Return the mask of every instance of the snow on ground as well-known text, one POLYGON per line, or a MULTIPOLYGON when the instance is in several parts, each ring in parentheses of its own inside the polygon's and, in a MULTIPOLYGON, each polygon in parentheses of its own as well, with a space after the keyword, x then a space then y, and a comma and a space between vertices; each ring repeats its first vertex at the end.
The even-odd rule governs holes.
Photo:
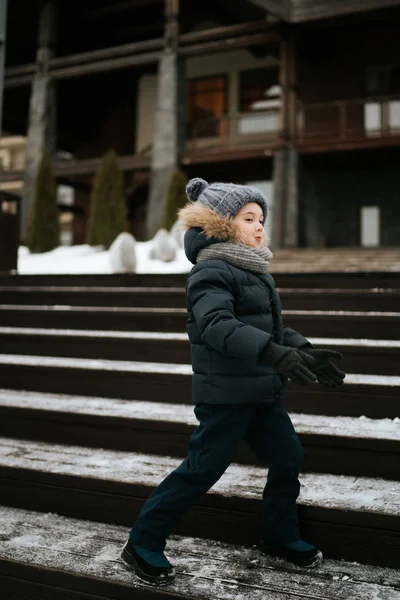
MULTIPOLYGON (((18 257, 18 273, 22 275, 29 274, 108 274, 112 273, 109 258, 109 251, 104 251, 101 246, 78 245, 69 247, 62 246, 50 252, 30 254, 26 247, 20 247, 18 257)), ((187 260, 183 249, 179 248, 177 252, 177 257, 175 261, 165 263, 159 260, 149 258, 149 253, 152 245, 152 241, 146 242, 136 242, 136 250, 137 266, 136 273, 140 274, 145 273, 188 273, 193 265, 187 260)))

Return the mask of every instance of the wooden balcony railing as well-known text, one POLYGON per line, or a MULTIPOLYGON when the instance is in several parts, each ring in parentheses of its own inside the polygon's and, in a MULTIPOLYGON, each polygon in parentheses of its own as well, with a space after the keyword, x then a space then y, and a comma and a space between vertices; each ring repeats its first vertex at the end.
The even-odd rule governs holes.
MULTIPOLYGON (((386 139, 400 135, 400 94, 382 97, 360 98, 347 100, 308 104, 298 103, 296 109, 296 129, 294 137, 295 143, 304 146, 317 144, 332 145, 348 141, 354 141, 361 144, 363 140, 386 139)), ((223 148, 267 147, 274 148, 282 138, 280 106, 271 109, 212 118, 198 121, 189 133, 186 150, 200 151, 218 147, 223 148)))
POLYGON ((299 143, 330 142, 360 139, 380 138, 393 135, 400 135, 400 94, 382 97, 360 98, 348 100, 310 104, 306 105, 299 103, 297 109, 297 127, 296 138, 299 143))
POLYGON ((187 143, 187 150, 206 150, 215 147, 229 148, 261 145, 272 144, 278 141, 280 129, 280 109, 275 108, 270 110, 247 113, 242 113, 206 119, 196 122, 189 133, 189 137, 187 143))

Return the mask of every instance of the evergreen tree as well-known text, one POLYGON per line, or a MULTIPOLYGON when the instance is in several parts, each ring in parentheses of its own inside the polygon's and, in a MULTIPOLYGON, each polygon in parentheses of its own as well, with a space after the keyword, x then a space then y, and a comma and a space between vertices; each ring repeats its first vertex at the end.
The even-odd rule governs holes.
POLYGON ((187 203, 188 199, 186 195, 186 191, 187 179, 184 173, 181 169, 178 168, 174 170, 171 176, 168 187, 167 196, 161 228, 165 229, 169 231, 177 219, 177 211, 187 203))
POLYGON ((56 183, 52 171, 51 158, 49 153, 45 151, 40 163, 36 180, 34 197, 25 238, 25 243, 32 252, 47 252, 59 246, 60 231, 59 220, 59 209, 56 202, 57 190, 56 183))
POLYGON ((89 245, 104 245, 107 249, 119 234, 126 230, 126 205, 123 193, 123 178, 119 166, 117 156, 114 150, 110 149, 104 156, 95 175, 91 196, 90 205, 90 214, 88 222, 86 240, 89 245))

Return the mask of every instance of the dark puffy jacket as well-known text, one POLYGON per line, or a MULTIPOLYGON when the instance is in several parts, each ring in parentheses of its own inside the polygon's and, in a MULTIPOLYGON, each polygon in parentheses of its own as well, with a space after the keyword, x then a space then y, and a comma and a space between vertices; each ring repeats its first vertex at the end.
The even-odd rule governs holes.
POLYGON ((188 258, 195 265, 188 276, 186 288, 186 298, 188 317, 186 328, 190 339, 193 371, 192 399, 195 404, 206 403, 218 404, 263 403, 272 402, 286 393, 287 381, 269 366, 258 362, 261 353, 270 340, 296 348, 308 343, 307 339, 292 329, 283 327, 280 300, 273 277, 268 274, 259 275, 233 266, 222 260, 208 260, 196 263, 197 254, 202 248, 222 240, 214 238, 208 239, 201 228, 190 228, 185 235, 185 251, 188 258))

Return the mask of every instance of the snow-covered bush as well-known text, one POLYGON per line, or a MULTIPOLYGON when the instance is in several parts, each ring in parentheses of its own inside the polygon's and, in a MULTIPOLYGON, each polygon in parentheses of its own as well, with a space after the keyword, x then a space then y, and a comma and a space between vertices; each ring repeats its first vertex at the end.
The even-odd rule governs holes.
POLYGON ((184 241, 185 229, 183 228, 181 223, 179 219, 177 220, 176 220, 170 231, 170 234, 177 244, 179 248, 183 248, 184 246, 184 241))
POLYGON ((136 257, 135 238, 129 233, 125 232, 120 234, 119 234, 110 247, 109 252, 109 261, 113 273, 131 272, 135 272, 136 268, 136 257))
POLYGON ((174 239, 165 229, 160 229, 155 236, 152 241, 151 250, 150 248, 149 257, 151 259, 156 259, 160 260, 164 262, 170 262, 175 260, 177 252, 178 246, 177 242, 174 239))
POLYGON ((86 239, 87 244, 92 246, 102 244, 107 250, 118 234, 125 231, 126 227, 126 206, 123 189, 123 177, 119 166, 117 154, 111 148, 103 157, 95 175, 93 185, 90 202, 90 213, 87 226, 86 239))
POLYGON ((184 172, 180 168, 176 168, 173 172, 170 178, 168 186, 167 195, 161 227, 162 229, 170 230, 176 219, 178 211, 187 203, 188 199, 186 193, 187 178, 184 172))
POLYGON ((59 245, 60 230, 59 221, 59 209, 56 202, 56 183, 52 169, 51 157, 49 153, 45 151, 40 162, 38 172, 35 183, 35 190, 25 238, 25 243, 31 252, 47 252, 52 250, 59 245))

